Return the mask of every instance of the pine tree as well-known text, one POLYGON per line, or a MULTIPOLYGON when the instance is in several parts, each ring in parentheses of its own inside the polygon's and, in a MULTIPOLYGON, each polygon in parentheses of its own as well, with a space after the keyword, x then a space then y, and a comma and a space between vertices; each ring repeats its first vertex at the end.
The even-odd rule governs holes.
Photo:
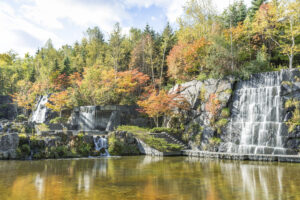
POLYGON ((266 2, 266 0, 252 0, 251 4, 252 4, 250 8, 249 9, 248 14, 251 20, 252 20, 256 13, 259 9, 262 4, 266 2))

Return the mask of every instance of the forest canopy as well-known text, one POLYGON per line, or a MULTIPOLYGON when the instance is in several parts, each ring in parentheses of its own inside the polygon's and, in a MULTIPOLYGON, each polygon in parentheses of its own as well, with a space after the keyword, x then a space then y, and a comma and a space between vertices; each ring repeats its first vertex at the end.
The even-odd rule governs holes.
MULTIPOLYGON (((157 117, 160 113, 155 109, 156 102, 165 99, 165 105, 171 105, 167 102, 177 99, 166 91, 175 84, 195 79, 200 80, 211 78, 221 78, 228 75, 232 75, 244 79, 257 72, 278 70, 284 68, 292 68, 300 65, 300 1, 276 0, 253 0, 249 9, 242 0, 235 1, 220 14, 217 13, 210 0, 188 0, 184 7, 184 13, 178 20, 178 30, 174 30, 168 23, 162 32, 156 32, 147 24, 144 29, 131 28, 128 35, 123 35, 121 26, 117 22, 106 41, 100 27, 88 28, 82 40, 70 45, 64 45, 58 49, 54 48, 50 38, 33 56, 28 54, 20 57, 12 51, 0 54, 0 95, 12 95, 16 103, 26 110, 31 110, 37 97, 41 95, 52 94, 48 106, 58 112, 77 106, 115 104, 126 105, 139 104, 148 115, 157 117)), ((168 113, 171 108, 161 108, 168 113)))

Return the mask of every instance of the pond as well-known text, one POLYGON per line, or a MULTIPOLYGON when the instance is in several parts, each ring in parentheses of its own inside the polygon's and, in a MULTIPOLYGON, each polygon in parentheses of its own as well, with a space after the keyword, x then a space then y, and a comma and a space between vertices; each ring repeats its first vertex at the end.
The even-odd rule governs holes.
POLYGON ((0 200, 37 200, 41 199, 54 200, 111 199, 185 199, 208 199, 212 200, 227 199, 300 199, 300 164, 232 161, 204 159, 184 157, 156 157, 138 156, 136 157, 119 157, 79 159, 24 161, 0 161, 0 200))

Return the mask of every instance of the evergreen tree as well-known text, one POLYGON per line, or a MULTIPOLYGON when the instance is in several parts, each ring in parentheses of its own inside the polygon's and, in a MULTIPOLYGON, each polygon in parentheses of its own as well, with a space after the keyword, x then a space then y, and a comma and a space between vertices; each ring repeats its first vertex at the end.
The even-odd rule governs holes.
POLYGON ((262 4, 266 2, 266 0, 252 0, 251 2, 251 6, 248 11, 248 14, 251 20, 252 20, 256 13, 259 9, 262 4))
POLYGON ((63 62, 63 67, 61 71, 61 74, 66 74, 67 76, 71 73, 70 62, 69 57, 66 57, 63 62))
POLYGON ((230 26, 230 20, 233 27, 237 26, 239 22, 243 22, 245 19, 247 15, 247 10, 246 5, 245 5, 243 0, 241 0, 235 2, 226 9, 225 10, 222 15, 223 21, 226 28, 229 28, 230 26))

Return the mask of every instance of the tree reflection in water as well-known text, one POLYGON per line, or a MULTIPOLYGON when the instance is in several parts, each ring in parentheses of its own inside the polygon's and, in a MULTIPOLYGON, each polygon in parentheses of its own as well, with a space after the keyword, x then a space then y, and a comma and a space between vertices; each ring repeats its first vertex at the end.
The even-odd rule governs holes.
POLYGON ((57 199, 178 199, 294 199, 300 198, 300 188, 299 165, 287 163, 269 163, 213 160, 205 159, 182 157, 118 157, 91 159, 63 160, 23 161, 0 161, 0 199, 6 200, 57 199))

